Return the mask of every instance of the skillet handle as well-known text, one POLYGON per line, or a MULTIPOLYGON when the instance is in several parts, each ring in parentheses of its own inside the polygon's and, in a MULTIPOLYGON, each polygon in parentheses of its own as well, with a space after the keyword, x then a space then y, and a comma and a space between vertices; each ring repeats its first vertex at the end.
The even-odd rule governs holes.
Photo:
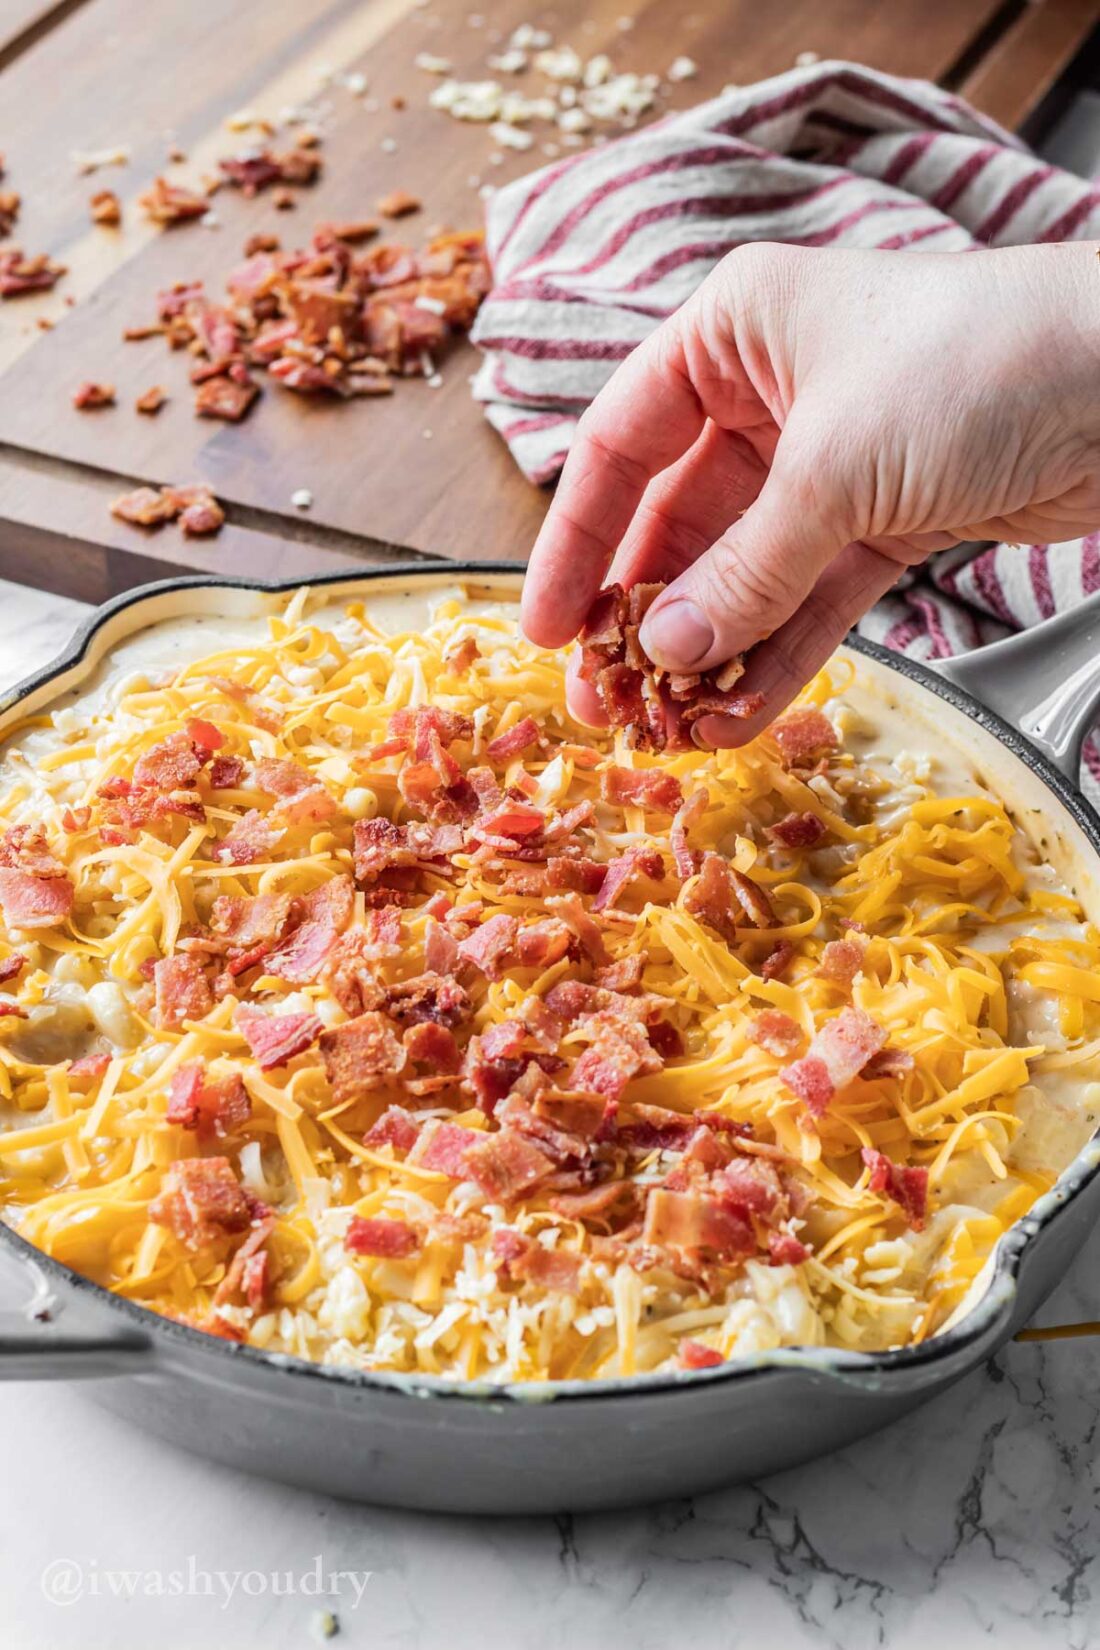
POLYGON ((116 1335, 61 1333, 45 1325, 30 1323, 19 1312, 0 1313, 0 1381, 89 1379, 131 1374, 151 1366, 153 1358, 152 1344, 144 1335, 123 1333, 116 1335))
POLYGON ((44 1274, 34 1261, 24 1257, 15 1269, 27 1295, 22 1307, 0 1307, 0 1381, 92 1379, 133 1373, 152 1366, 154 1355, 153 1341, 139 1331, 120 1329, 113 1333, 58 1327, 56 1320, 71 1309, 53 1293, 44 1274))
POLYGON ((1100 591, 1075 608, 1020 633, 955 658, 933 661, 938 672, 1023 733, 1074 785, 1078 784, 1082 746, 1100 707, 1100 591))

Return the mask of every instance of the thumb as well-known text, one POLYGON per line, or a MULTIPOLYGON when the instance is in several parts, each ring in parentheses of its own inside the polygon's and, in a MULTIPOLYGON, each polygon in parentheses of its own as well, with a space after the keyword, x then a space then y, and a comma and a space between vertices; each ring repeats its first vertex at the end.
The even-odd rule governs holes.
POLYGON ((824 513, 815 487, 806 480, 816 466, 792 462, 789 427, 779 442, 768 478, 756 501, 693 565, 674 581, 648 611, 641 630, 642 647, 661 668, 688 672, 709 669, 743 652, 772 633, 800 607, 825 568, 853 535, 824 513))

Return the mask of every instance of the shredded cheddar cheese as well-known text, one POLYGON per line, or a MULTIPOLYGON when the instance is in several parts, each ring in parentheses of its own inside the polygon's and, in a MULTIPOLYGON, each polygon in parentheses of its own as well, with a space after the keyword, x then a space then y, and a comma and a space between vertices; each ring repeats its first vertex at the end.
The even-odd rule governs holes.
POLYGON ((0 976, 0 1197, 6 1219, 44 1252, 137 1303, 259 1347, 357 1367, 504 1380, 604 1377, 800 1344, 875 1349, 925 1339, 957 1311, 1001 1236, 1049 1186, 1092 1130, 1100 1091, 1100 935, 1042 865, 998 796, 879 741, 850 660, 834 660, 799 701, 835 725, 838 741, 814 760, 794 761, 771 732, 739 751, 648 755, 572 721, 563 697, 566 656, 541 653, 521 639, 511 606, 455 591, 425 615, 323 606, 307 592, 206 650, 200 625, 183 636, 182 662, 138 671, 109 666, 105 682, 10 733, 0 783, 0 976), (840 1022, 875 1041, 819 1102, 822 1032, 840 1022), (670 776, 689 809, 677 853, 679 811, 614 773, 670 776), (409 713, 427 707, 456 719, 441 752, 409 713), (418 860, 401 832, 418 821, 453 834, 418 860), (230 925, 263 910, 278 929, 250 951, 230 925), (34 898, 55 898, 67 879, 72 905, 52 920, 21 922, 34 898), (723 914, 707 902, 707 875, 749 892, 723 914), (349 904, 330 932, 316 897, 339 882, 349 904), (636 854, 618 896, 601 906, 600 878, 636 854), (496 917, 512 948, 497 965, 483 956, 496 917), (496 800, 470 799, 470 771, 495 774, 496 800), (605 991, 581 1013, 565 1011, 571 986, 605 991), (792 817, 812 822, 790 846, 777 828, 792 817), (265 1037, 305 1038, 272 1061, 265 1037), (404 844, 378 872, 366 849, 404 844), (409 774, 418 764, 441 784, 418 792, 409 774), (57 871, 31 864, 38 832, 57 871), (316 945, 314 973, 285 957, 316 945), (557 1024, 550 1042, 532 1001, 557 1024))

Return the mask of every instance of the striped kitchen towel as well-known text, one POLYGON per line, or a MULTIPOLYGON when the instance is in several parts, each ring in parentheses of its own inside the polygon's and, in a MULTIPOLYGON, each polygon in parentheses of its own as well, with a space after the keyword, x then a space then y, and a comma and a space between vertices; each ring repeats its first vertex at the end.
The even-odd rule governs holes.
MULTIPOLYGON (((721 96, 610 143, 577 153, 500 189, 488 204, 488 242, 495 281, 472 334, 486 356, 473 390, 525 474, 535 483, 550 482, 561 468, 580 413, 631 349, 684 301, 724 253, 750 240, 778 240, 796 244, 943 251, 1100 236, 1100 188, 1041 161, 1016 138, 948 92, 930 83, 896 78, 850 63, 825 61, 721 96)), ((1055 546, 958 548, 876 607, 861 626, 868 635, 920 659, 948 656, 1049 616, 1100 586, 1100 535, 1055 546)), ((1100 760, 1090 751, 1094 779, 1100 779, 1100 760)))

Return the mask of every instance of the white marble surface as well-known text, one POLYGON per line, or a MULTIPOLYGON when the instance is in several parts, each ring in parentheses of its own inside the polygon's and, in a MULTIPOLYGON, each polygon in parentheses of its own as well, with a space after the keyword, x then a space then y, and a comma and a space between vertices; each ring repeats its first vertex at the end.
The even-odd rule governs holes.
MULTIPOLYGON (((561 1650, 661 1650, 680 1644, 695 1650, 876 1650, 976 1650, 993 1640, 1000 1650, 1094 1646, 1100 1639, 1100 1480, 1095 1459, 1100 1416, 1100 1342, 1081 1340, 1045 1346, 1013 1344, 985 1369, 900 1425, 824 1462, 692 1501, 603 1516, 477 1521, 354 1507, 264 1483, 183 1455, 98 1410, 87 1387, 0 1386, 0 1640, 7 1650, 193 1650, 198 1643, 290 1650, 310 1644, 319 1602, 301 1590, 287 1597, 286 1571, 311 1579, 317 1554, 323 1571, 371 1572, 369 1581, 342 1581, 337 1644, 380 1650, 561 1650), (172 1572, 211 1595, 159 1596, 149 1588, 173 1588, 172 1572), (77 1576, 83 1597, 52 1603, 47 1591, 77 1576)), ((48 657, 80 615, 79 606, 0 585, 0 687, 48 657)), ((1043 1315, 1046 1322, 1100 1316, 1100 1241, 1097 1235, 1043 1315)))

